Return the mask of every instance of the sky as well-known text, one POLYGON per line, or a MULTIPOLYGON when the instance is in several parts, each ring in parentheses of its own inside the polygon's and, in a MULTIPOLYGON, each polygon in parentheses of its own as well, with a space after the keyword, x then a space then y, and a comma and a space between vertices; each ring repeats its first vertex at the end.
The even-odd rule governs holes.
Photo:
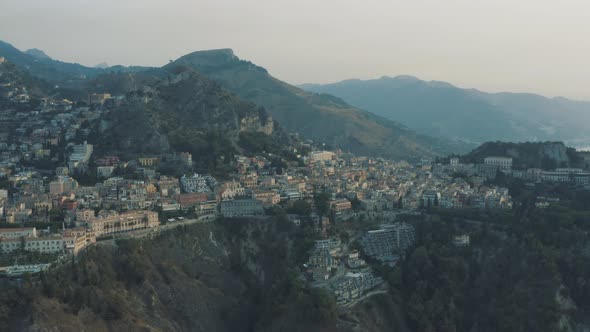
POLYGON ((115 0, 0 0, 0 39, 20 49, 39 48, 55 59, 92 66, 102 62, 110 64, 159 66, 192 51, 219 48, 232 48, 238 56, 268 69, 273 76, 290 83, 328 83, 351 78, 371 79, 383 76, 412 75, 427 80, 447 81, 459 86, 493 92, 501 91, 526 92, 590 100, 590 1, 582 0, 350 0, 115 0))

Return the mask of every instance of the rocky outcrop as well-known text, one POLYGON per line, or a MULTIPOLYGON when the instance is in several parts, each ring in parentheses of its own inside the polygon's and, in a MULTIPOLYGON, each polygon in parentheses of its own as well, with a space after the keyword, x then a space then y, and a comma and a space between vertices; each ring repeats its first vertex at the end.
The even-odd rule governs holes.
POLYGON ((518 169, 536 168, 551 169, 558 167, 580 167, 583 160, 579 153, 572 148, 568 148, 563 142, 530 142, 520 143, 498 142, 487 142, 472 151, 464 158, 466 162, 481 163, 485 157, 494 156, 503 156, 513 158, 513 166, 518 169))

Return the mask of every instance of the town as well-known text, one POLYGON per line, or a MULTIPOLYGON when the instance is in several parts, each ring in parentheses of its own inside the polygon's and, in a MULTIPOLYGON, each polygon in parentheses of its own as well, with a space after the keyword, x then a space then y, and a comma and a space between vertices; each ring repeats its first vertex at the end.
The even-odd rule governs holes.
MULTIPOLYGON (((44 98, 33 111, 27 107, 31 99, 26 88, 3 77, 2 88, 10 103, 0 114, 0 213, 2 224, 0 231, 0 249, 4 255, 0 271, 11 277, 48 269, 53 262, 77 255, 87 247, 115 238, 148 235, 167 225, 195 222, 214 222, 219 218, 262 218, 278 209, 287 211, 289 220, 297 226, 306 218, 313 224, 318 236, 307 263, 301 267, 302 276, 310 286, 330 289, 340 306, 347 306, 371 293, 383 291, 384 281, 374 275, 365 258, 393 266, 414 241, 415 229, 400 217, 419 214, 429 209, 511 209, 514 203, 507 188, 492 184, 490 180, 500 174, 532 182, 568 182, 589 188, 590 173, 582 169, 560 168, 551 170, 533 169, 513 169, 512 158, 504 156, 488 156, 480 164, 464 163, 456 156, 441 164, 428 159, 414 165, 407 162, 357 156, 341 151, 327 151, 310 141, 303 141, 291 148, 297 159, 280 166, 272 164, 272 154, 238 155, 230 162, 233 171, 218 177, 195 172, 194 159, 200 158, 187 152, 140 156, 128 159, 120 155, 95 153, 91 128, 105 114, 124 101, 126 97, 92 93, 84 103, 44 98), (330 230, 337 225, 370 219, 376 223, 372 230, 351 230, 351 240, 344 241, 330 230), (178 176, 166 171, 171 165, 183 174, 178 176), (23 253, 31 253, 32 259, 23 259, 23 253)), ((453 245, 460 247, 469 245, 469 234, 457 234, 453 245)))

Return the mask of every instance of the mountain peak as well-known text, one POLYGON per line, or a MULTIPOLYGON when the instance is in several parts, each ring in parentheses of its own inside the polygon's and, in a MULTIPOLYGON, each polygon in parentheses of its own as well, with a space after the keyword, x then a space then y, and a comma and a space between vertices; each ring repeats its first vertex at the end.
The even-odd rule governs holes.
POLYGON ((190 64, 194 66, 215 66, 224 65, 240 60, 235 55, 232 49, 226 48, 222 49, 219 49, 196 51, 188 54, 181 57, 174 62, 181 62, 190 64))
POLYGON ((392 80, 396 80, 415 81, 420 81, 420 79, 414 76, 408 75, 398 75, 394 77, 384 76, 379 79, 384 80, 388 80, 386 79, 392 80))
POLYGON ((51 58, 45 52, 41 50, 36 48, 33 48, 28 50, 24 52, 38 59, 43 60, 50 60, 51 58))

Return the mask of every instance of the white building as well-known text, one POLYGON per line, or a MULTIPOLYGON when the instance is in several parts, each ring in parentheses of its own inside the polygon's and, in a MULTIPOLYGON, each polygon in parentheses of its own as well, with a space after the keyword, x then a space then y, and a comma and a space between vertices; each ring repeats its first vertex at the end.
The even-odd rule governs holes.
POLYGON ((56 194, 69 193, 73 191, 78 185, 77 181, 74 179, 68 176, 58 176, 56 180, 51 182, 50 181, 49 188, 51 194, 56 194))
POLYGON ((70 236, 72 237, 58 236, 48 236, 46 237, 28 237, 8 239, 3 239, 0 242, 0 251, 4 253, 9 253, 18 250, 22 248, 26 251, 34 251, 44 253, 76 253, 86 245, 86 237, 70 236))
POLYGON ((152 228, 159 225, 159 221, 157 212, 151 211, 132 211, 120 214, 114 211, 107 212, 101 211, 98 216, 87 221, 89 227, 96 237, 98 237, 114 233, 123 232, 146 228, 152 228))
POLYGON ((242 200, 236 200, 222 201, 220 204, 220 212, 222 216, 227 217, 259 216, 264 214, 264 210, 262 202, 258 200, 254 199, 244 199, 242 200))
POLYGON ((246 188, 242 187, 240 183, 234 182, 228 182, 222 187, 224 187, 221 191, 221 199, 224 200, 231 200, 237 198, 242 198, 246 196, 246 188))
POLYGON ((503 170, 508 170, 512 169, 513 159, 509 157, 487 157, 483 160, 485 165, 490 165, 495 166, 503 170))
POLYGON ((74 145, 72 153, 70 154, 69 163, 68 165, 70 170, 71 171, 83 165, 88 163, 93 152, 93 145, 89 144, 85 141, 82 145, 74 145))
POLYGON ((216 185, 215 179, 210 176, 204 176, 196 173, 190 176, 183 175, 180 180, 181 188, 186 192, 206 193, 212 190, 210 189, 216 185))
POLYGON ((310 161, 313 163, 321 161, 329 161, 333 159, 334 155, 334 153, 329 151, 315 151, 310 153, 310 161))
POLYGON ((460 235, 454 236, 453 241, 453 245, 456 247, 468 247, 470 244, 470 236, 467 234, 462 234, 464 235, 460 235))
POLYGON ((7 238, 5 239, 11 238, 32 237, 36 237, 36 230, 35 226, 30 228, 4 228, 0 229, 0 238, 7 238))

